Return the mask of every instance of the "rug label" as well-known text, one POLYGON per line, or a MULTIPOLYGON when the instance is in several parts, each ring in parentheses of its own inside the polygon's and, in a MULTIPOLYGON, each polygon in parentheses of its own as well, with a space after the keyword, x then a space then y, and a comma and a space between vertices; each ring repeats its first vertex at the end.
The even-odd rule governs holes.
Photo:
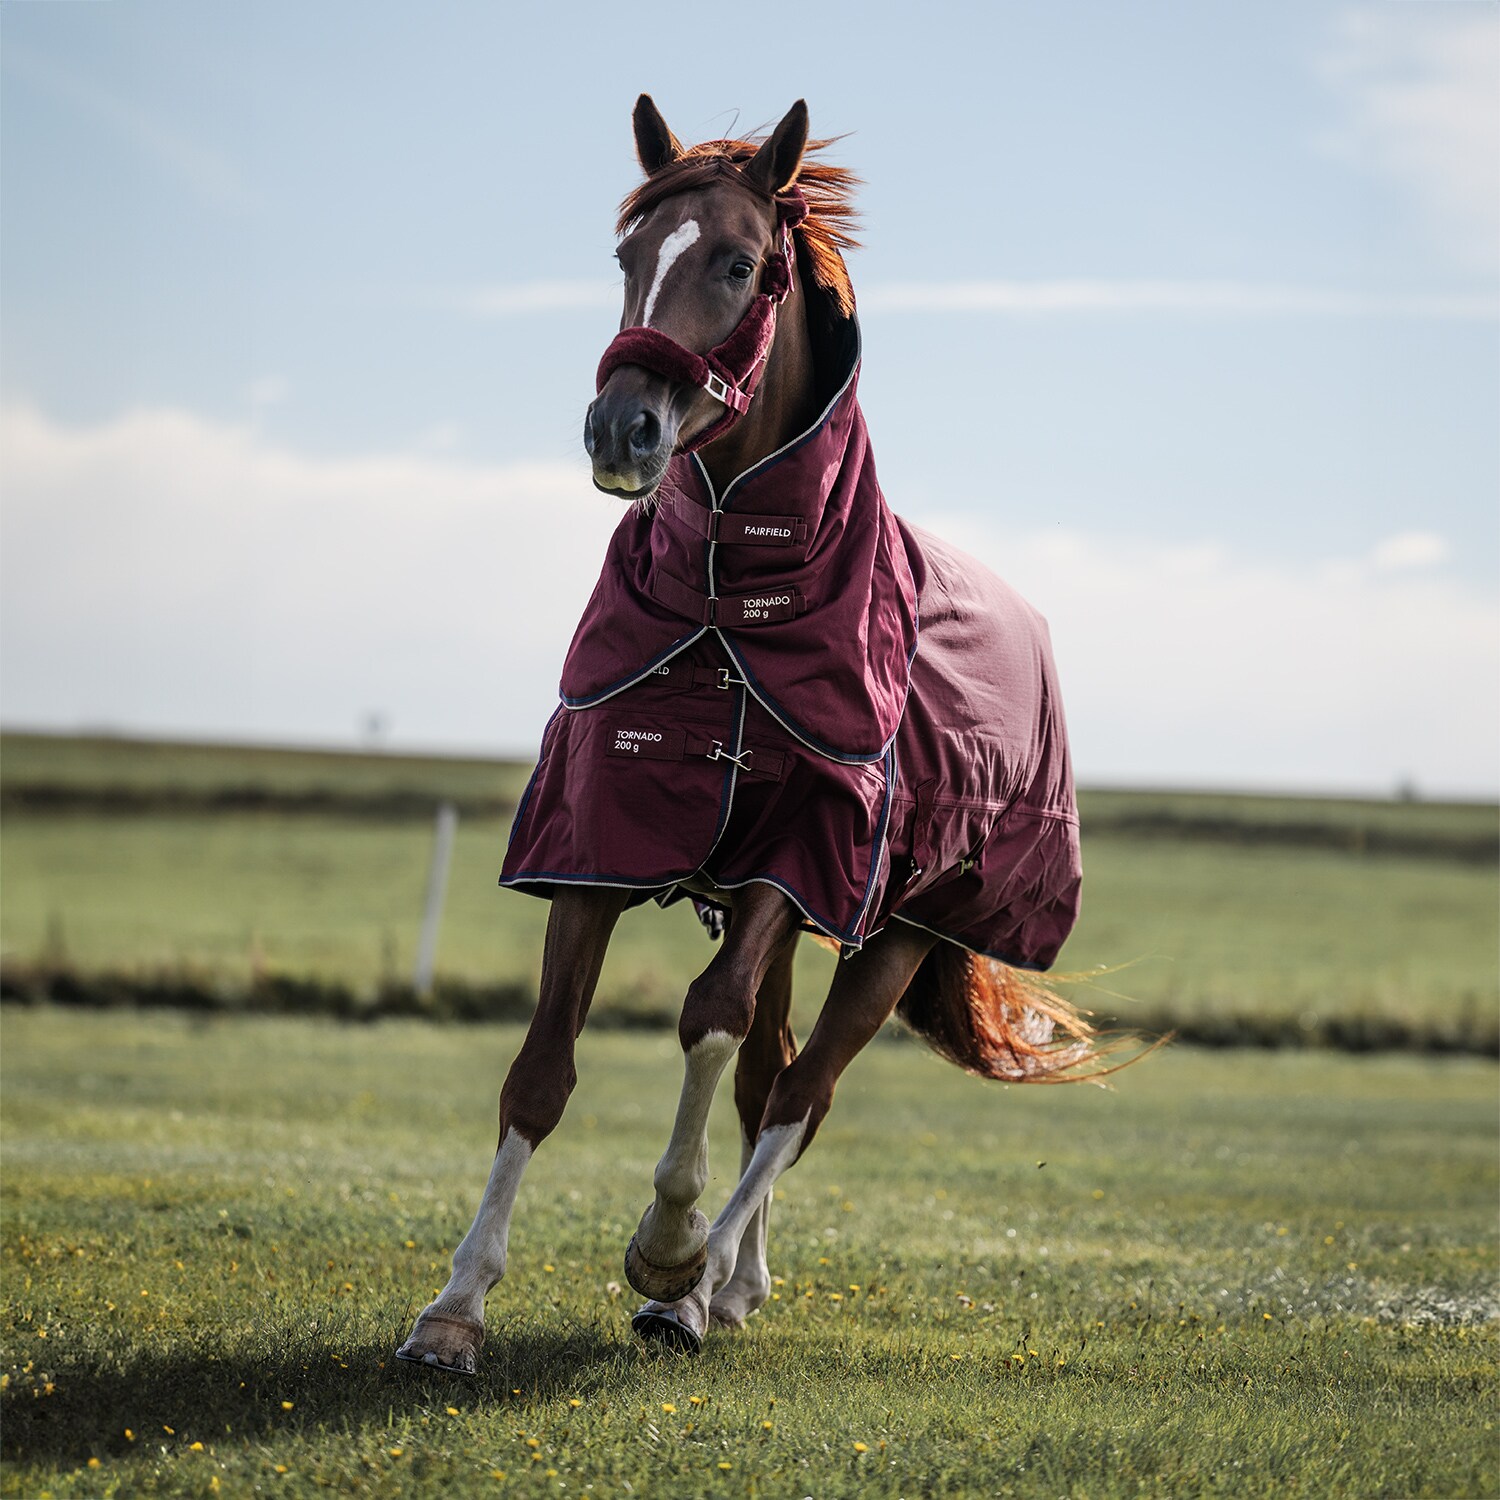
POLYGON ((608 753, 612 755, 664 760, 682 760, 685 748, 686 731, 679 729, 665 729, 639 726, 621 725, 611 729, 608 753))

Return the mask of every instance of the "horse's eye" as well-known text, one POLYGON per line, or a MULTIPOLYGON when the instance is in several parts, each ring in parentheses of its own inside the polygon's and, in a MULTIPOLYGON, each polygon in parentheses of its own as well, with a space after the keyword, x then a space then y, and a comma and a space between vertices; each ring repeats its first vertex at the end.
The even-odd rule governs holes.
POLYGON ((742 257, 731 265, 730 270, 730 277, 737 281, 747 281, 755 269, 753 262, 742 257))

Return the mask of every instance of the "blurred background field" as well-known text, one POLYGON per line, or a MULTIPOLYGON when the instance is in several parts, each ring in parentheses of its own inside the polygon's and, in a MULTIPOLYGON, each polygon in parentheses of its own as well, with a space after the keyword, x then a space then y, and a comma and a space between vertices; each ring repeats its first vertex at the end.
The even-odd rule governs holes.
MULTIPOLYGON (((534 995, 547 905, 495 886, 508 823, 530 768, 518 762, 214 746, 8 734, 0 742, 3 955, 10 989, 35 972, 170 978, 236 995, 273 976, 339 987, 358 999, 410 981, 438 802, 453 801, 460 817, 437 962, 443 981, 511 995, 513 1013, 534 995)), ((1076 995, 1098 1013, 1131 1024, 1184 1025, 1253 1016, 1283 1040, 1337 1021, 1393 1022, 1488 1050, 1496 1028, 1495 957, 1500 934, 1497 810, 1493 804, 1239 796, 1178 792, 1086 791, 1081 795, 1086 871, 1084 916, 1058 967, 1063 973, 1125 965, 1076 995)), ((636 910, 624 919, 601 982, 598 1013, 615 1019, 667 1017, 710 951, 690 908, 636 910)), ((816 1006, 832 956, 804 944, 801 1014, 816 1006)))

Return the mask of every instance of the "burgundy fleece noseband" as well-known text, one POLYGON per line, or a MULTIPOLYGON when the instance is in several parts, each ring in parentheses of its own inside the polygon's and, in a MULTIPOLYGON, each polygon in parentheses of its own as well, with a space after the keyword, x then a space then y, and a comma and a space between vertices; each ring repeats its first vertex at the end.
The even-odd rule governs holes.
POLYGON ((724 405, 724 413, 691 440, 678 446, 677 452, 690 452, 718 438, 747 412, 761 377, 775 332, 776 311, 792 288, 794 256, 792 230, 808 213, 807 203, 795 187, 777 198, 778 245, 765 264, 760 289, 737 326, 727 338, 704 354, 695 353, 668 336, 650 327, 632 327, 621 331, 606 349, 596 373, 596 391, 601 391, 613 371, 624 364, 640 365, 673 381, 702 388, 724 405))

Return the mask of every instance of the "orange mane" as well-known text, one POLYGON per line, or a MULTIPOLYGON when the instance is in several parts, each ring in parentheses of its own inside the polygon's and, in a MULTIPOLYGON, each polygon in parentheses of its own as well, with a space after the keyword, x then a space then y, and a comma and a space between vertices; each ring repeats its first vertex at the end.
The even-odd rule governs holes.
MULTIPOLYGON (((795 183, 808 203, 809 214, 794 231, 815 283, 831 296, 841 315, 848 318, 854 311, 853 291, 841 251, 859 245, 853 233, 859 219, 852 200, 860 179, 848 169, 810 159, 835 142, 829 139, 810 141, 795 183)), ((685 149, 680 156, 645 179, 622 201, 616 233, 625 234, 667 197, 727 179, 736 180, 759 197, 766 195, 744 179, 739 169, 758 151, 761 140, 713 140, 685 149)))

